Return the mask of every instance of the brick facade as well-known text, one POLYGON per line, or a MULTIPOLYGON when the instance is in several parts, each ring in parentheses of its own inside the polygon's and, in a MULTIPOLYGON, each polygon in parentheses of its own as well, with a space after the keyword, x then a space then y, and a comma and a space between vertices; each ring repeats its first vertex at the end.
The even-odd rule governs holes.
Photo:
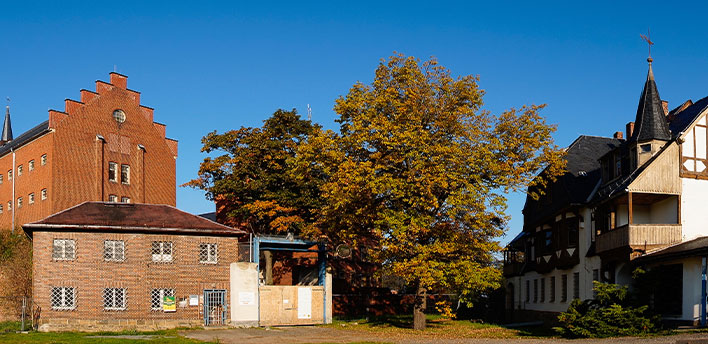
POLYGON ((177 141, 165 137, 165 125, 153 121, 153 109, 140 104, 140 93, 127 88, 127 77, 116 73, 110 73, 110 82, 96 81, 96 91, 80 90, 80 101, 67 99, 64 111, 50 110, 48 123, 39 124, 36 137, 29 138, 22 134, 0 148, 0 166, 0 204, 2 208, 0 215, 0 228, 7 229, 38 220, 85 201, 109 201, 110 195, 115 195, 118 201, 127 196, 132 203, 176 204, 176 178, 175 161, 177 157, 177 141), (122 183, 120 179, 120 165, 129 165, 129 184, 122 183), (108 162, 117 163, 117 181, 109 181, 108 162), (122 110, 125 114, 125 122, 119 123, 113 116, 114 110, 122 110), (42 155, 46 155, 46 165, 41 164, 42 155), (42 192, 45 188, 47 197, 43 201, 42 192), (30 171, 30 160, 34 165, 34 169, 30 171), (15 143, 12 150, 6 149, 15 143), (22 197, 22 206, 17 206, 22 197), (11 179, 8 171, 13 171, 11 179))
POLYGON ((181 235, 130 233, 43 232, 33 233, 34 300, 41 308, 41 329, 48 330, 76 329, 99 330, 130 327, 139 328, 162 328, 178 326, 203 325, 203 306, 201 298, 205 289, 226 289, 227 301, 230 294, 229 275, 229 264, 238 260, 238 239, 233 237, 181 235), (176 312, 168 313, 151 309, 151 290, 158 288, 174 289, 178 305, 176 312), (75 308, 71 310, 53 310, 50 301, 52 287, 74 287, 76 292, 75 308), (104 288, 126 288, 126 310, 104 310, 102 295, 104 288), (53 239, 74 239, 76 244, 75 260, 57 260, 52 258, 53 239), (173 262, 152 262, 151 245, 153 241, 173 241, 173 262), (104 260, 104 240, 122 240, 125 244, 125 260, 117 262, 104 260), (200 243, 216 243, 218 247, 218 262, 214 264, 200 263, 200 243), (190 295, 200 295, 200 306, 179 307, 179 301, 188 299, 190 295))

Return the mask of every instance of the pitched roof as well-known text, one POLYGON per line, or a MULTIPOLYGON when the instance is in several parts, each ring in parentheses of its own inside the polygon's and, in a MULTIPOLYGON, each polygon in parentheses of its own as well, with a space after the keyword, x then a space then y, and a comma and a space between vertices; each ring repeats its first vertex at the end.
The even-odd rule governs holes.
POLYGON ((23 133, 14 139, 0 146, 0 156, 5 155, 13 149, 23 145, 49 131, 49 121, 45 121, 31 129, 23 133))
POLYGON ((708 236, 698 237, 698 238, 661 249, 649 253, 639 257, 636 260, 637 263, 646 263, 652 261, 673 259, 708 254, 708 236))
POLYGON ((55 214, 39 221, 23 225, 23 229, 29 233, 36 231, 85 231, 108 232, 141 232, 204 235, 237 236, 244 235, 245 231, 223 225, 196 215, 190 214, 168 205, 115 203, 103 202, 85 202, 55 214))
POLYGON ((700 115, 708 106, 708 97, 699 100, 686 108, 682 111, 678 112, 673 118, 669 126, 674 138, 676 138, 679 134, 687 129, 690 124, 694 122, 698 115, 700 115))
POLYGON ((6 142, 12 140, 13 138, 11 124, 10 117, 10 113, 9 104, 6 108, 6 112, 2 133, 0 139, 1 140, 6 142))
POLYGON ((655 82, 650 59, 649 61, 649 69, 644 88, 641 95, 636 115, 634 131, 631 137, 628 141, 633 142, 637 141, 640 142, 654 140, 663 140, 667 141, 671 139, 671 133, 669 129, 664 111, 655 82))
POLYGON ((586 203, 601 180, 601 175, 599 158, 620 145, 622 141, 612 138, 581 135, 566 149, 567 172, 563 175, 551 186, 551 204, 544 203, 543 198, 548 196, 543 196, 537 201, 528 195, 524 207, 525 223, 532 223, 554 214, 566 206, 586 203))

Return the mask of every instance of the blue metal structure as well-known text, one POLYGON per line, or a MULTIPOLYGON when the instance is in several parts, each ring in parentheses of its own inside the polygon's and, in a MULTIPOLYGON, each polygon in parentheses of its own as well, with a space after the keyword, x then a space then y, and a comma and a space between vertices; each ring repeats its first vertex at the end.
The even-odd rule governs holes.
POLYGON ((253 262, 259 266, 260 262, 260 251, 264 250, 271 251, 311 252, 318 252, 318 285, 324 287, 323 298, 323 323, 327 323, 327 300, 326 277, 326 246, 322 243, 289 236, 254 236, 252 244, 253 262), (315 249, 312 247, 318 247, 315 249))

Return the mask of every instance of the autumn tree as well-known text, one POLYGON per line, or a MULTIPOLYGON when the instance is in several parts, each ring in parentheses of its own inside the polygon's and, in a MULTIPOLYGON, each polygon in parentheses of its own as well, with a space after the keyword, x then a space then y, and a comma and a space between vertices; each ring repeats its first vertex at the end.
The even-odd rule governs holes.
POLYGON ((338 115, 339 133, 318 130, 300 149, 297 161, 299 174, 316 173, 326 176, 326 181, 321 187, 323 201, 315 229, 323 231, 331 240, 355 243, 366 239, 375 244, 374 256, 387 270, 403 278, 417 290, 414 311, 414 329, 425 328, 425 299, 428 290, 457 291, 464 301, 470 302, 479 294, 500 285, 501 273, 493 264, 493 254, 501 249, 495 238, 502 234, 508 219, 506 213, 506 193, 523 189, 528 185, 543 184, 561 171, 563 163, 562 152, 555 146, 551 135, 556 127, 547 124, 539 112, 544 106, 525 106, 495 115, 482 109, 484 91, 479 88, 475 76, 454 77, 434 59, 423 62, 411 57, 395 55, 379 64, 372 84, 356 83, 346 96, 337 99, 334 109, 338 115), (548 178, 534 178, 544 167, 548 178))
MULTIPOLYGON (((319 179, 310 173, 295 177, 289 173, 288 162, 296 156, 296 147, 319 127, 308 120, 302 120, 295 110, 290 111, 278 110, 259 128, 245 127, 220 134, 215 131, 208 134, 202 139, 203 146, 202 151, 209 154, 220 153, 220 155, 205 158, 200 166, 198 178, 185 184, 205 191, 208 199, 216 201, 219 214, 228 224, 242 226, 256 234, 279 234, 290 233, 299 234, 307 227, 314 223, 315 209, 320 208, 319 179)), ((268 283, 272 283, 272 254, 265 251, 266 277, 268 283)))

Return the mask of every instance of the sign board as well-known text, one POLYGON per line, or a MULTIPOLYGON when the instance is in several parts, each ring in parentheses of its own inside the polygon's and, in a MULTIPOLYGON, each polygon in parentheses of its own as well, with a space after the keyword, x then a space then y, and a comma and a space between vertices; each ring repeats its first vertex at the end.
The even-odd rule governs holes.
POLYGON ((165 296, 167 295, 163 296, 163 311, 166 312, 176 312, 176 297, 174 296, 165 296))
POLYGON ((189 298, 189 305, 192 306, 198 306, 199 304, 199 295, 190 295, 189 298))
POLYGON ((311 313, 312 305, 312 289, 307 287, 298 288, 297 311, 298 315, 298 319, 311 319, 312 317, 311 313))
POLYGON ((239 292, 238 295, 238 301, 239 305, 255 305, 255 293, 253 292, 239 292))

